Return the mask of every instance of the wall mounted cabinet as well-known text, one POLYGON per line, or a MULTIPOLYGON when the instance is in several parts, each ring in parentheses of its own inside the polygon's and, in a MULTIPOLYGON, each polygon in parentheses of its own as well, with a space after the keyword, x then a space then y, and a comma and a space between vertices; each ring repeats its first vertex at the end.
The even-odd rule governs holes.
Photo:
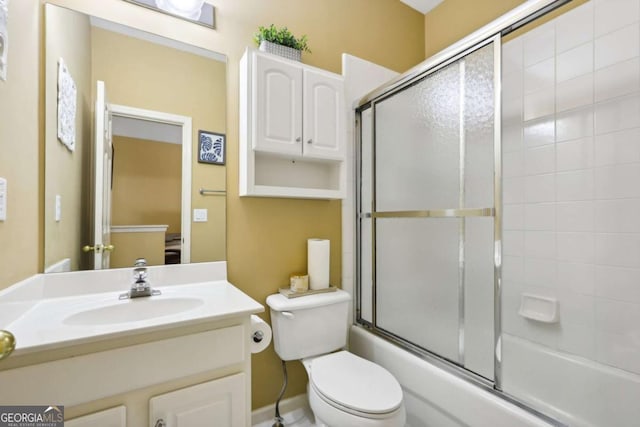
POLYGON ((337 199, 344 197, 345 181, 345 114, 343 80, 342 76, 269 54, 247 49, 240 63, 240 196, 251 196, 337 199))

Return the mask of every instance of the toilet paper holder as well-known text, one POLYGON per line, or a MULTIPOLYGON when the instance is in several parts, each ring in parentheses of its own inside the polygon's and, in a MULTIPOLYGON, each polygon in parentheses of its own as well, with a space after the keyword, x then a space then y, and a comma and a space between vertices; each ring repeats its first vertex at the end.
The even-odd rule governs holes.
POLYGON ((261 331, 255 331, 252 335, 252 340, 256 343, 260 343, 264 338, 264 333, 261 331))

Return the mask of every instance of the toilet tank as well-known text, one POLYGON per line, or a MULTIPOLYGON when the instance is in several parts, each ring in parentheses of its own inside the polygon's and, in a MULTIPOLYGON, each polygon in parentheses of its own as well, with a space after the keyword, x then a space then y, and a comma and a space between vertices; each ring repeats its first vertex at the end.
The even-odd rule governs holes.
POLYGON ((340 290, 333 292, 290 298, 280 294, 270 295, 266 301, 270 308, 275 351, 282 360, 296 360, 312 356, 324 354, 345 347, 349 323, 348 314, 351 297, 347 292, 340 290))

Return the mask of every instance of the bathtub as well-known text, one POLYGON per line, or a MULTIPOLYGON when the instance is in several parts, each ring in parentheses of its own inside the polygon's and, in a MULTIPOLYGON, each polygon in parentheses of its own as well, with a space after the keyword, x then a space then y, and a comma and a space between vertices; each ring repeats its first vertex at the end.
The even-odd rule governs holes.
POLYGON ((350 333, 350 351, 386 368, 397 378, 403 389, 407 415, 407 427, 447 427, 451 426, 506 427, 548 427, 553 425, 507 401, 463 379, 457 377, 373 334, 358 326, 352 326, 350 333))

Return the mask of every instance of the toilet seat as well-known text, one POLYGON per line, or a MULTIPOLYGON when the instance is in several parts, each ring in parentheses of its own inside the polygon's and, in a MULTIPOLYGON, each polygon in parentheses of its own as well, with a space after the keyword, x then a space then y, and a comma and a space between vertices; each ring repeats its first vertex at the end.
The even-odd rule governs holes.
POLYGON ((338 352, 315 358, 310 365, 309 383, 315 393, 326 403, 343 411, 365 418, 385 418, 401 407, 403 399, 402 391, 398 382, 387 370, 376 364, 345 351, 338 352))

